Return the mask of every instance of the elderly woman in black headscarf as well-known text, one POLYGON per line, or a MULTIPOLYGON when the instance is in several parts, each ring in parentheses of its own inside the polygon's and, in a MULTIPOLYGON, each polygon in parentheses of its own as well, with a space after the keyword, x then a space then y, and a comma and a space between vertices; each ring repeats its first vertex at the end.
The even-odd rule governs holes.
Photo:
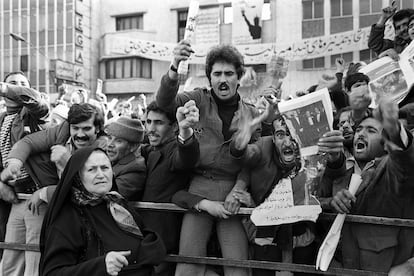
POLYGON ((155 233, 145 229, 139 216, 116 191, 111 164, 109 158, 103 150, 95 147, 88 147, 79 150, 71 157, 64 171, 60 182, 49 205, 48 211, 44 220, 40 240, 41 252, 40 275, 89 275, 151 275, 154 266, 162 261, 165 255, 165 249, 162 242, 155 233))

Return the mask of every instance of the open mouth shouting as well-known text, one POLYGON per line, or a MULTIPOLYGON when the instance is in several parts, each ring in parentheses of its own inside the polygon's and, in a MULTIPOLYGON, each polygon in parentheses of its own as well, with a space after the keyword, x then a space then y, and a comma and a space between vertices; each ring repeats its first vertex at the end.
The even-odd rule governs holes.
POLYGON ((356 153, 360 153, 365 152, 368 146, 368 142, 366 141, 362 138, 358 138, 354 144, 354 152, 356 153))
POLYGON ((221 83, 218 87, 218 89, 220 93, 225 92, 227 92, 229 89, 229 87, 227 83, 221 83))
POLYGON ((282 148, 282 152, 283 158, 284 161, 289 163, 293 161, 294 161, 295 157, 295 152, 294 148, 289 146, 286 146, 282 148))

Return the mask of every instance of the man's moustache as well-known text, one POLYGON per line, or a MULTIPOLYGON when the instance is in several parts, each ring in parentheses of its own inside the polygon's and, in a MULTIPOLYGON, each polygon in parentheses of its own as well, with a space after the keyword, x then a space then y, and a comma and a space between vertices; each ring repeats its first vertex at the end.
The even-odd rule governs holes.
POLYGON ((89 139, 90 138, 86 136, 84 137, 78 137, 76 135, 74 139, 76 140, 83 141, 88 141, 89 139))

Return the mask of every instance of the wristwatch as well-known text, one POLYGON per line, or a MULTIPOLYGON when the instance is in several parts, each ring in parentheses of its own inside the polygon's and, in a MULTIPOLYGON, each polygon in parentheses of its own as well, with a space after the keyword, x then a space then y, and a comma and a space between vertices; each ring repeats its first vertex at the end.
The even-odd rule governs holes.
POLYGON ((173 65, 175 64, 171 64, 169 69, 174 72, 177 73, 178 73, 178 68, 173 65))

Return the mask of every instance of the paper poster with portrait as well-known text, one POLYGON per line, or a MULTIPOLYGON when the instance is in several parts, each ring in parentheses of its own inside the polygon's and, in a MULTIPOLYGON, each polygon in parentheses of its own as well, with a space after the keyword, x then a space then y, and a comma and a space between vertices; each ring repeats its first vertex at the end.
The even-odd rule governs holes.
POLYGON ((299 143, 301 154, 303 156, 315 155, 318 151, 317 143, 320 137, 325 133, 332 130, 333 120, 333 111, 328 89, 324 88, 313 93, 297 98, 279 103, 279 109, 285 119, 287 125, 292 135, 299 143))
POLYGON ((389 57, 384 57, 375 61, 360 69, 359 71, 367 75, 370 79, 369 85, 368 85, 372 100, 370 107, 375 108, 378 104, 379 100, 384 97, 387 97, 399 103, 407 96, 410 88, 414 82, 414 45, 412 42, 400 55, 399 61, 395 61, 389 57))

